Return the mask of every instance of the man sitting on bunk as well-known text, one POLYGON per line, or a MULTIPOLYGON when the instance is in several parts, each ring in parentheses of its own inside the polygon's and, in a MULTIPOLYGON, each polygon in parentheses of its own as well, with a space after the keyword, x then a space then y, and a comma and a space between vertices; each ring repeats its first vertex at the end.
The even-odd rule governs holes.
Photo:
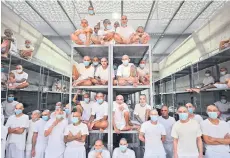
POLYGON ((101 44, 101 35, 100 37, 99 32, 100 28, 99 25, 95 25, 94 27, 94 31, 91 37, 91 40, 93 44, 101 44))
POLYGON ((220 50, 222 50, 228 47, 230 47, 230 37, 228 40, 224 40, 220 42, 219 49, 220 50))
POLYGON ((89 129, 90 130, 94 129, 97 130, 99 129, 102 133, 108 126, 108 104, 105 100, 104 102, 104 94, 99 92, 99 93, 96 94, 96 100, 97 100, 92 106, 92 110, 88 125, 89 129), (96 119, 95 117, 96 114, 96 119))
POLYGON ((71 40, 77 44, 80 45, 90 45, 91 37, 91 33, 92 35, 93 31, 88 25, 88 21, 86 19, 82 19, 81 22, 81 26, 82 28, 77 30, 72 34, 71 35, 71 40))
POLYGON ((122 95, 118 95, 117 97, 116 95, 116 101, 113 102, 113 126, 116 133, 119 134, 121 130, 122 131, 128 131, 133 129, 137 129, 140 127, 138 126, 133 126, 130 121, 130 115, 128 107, 126 103, 124 103, 124 99, 122 95))
POLYGON ((117 21, 115 22, 114 23, 114 29, 116 33, 117 28, 121 26, 120 25, 118 21, 117 21))
POLYGON ((149 76, 150 71, 148 67, 146 66, 146 62, 145 60, 141 60, 139 66, 138 68, 137 66, 137 70, 139 78, 140 83, 144 85, 149 85, 150 83, 150 74, 149 76))
POLYGON ((33 55, 34 48, 31 44, 31 41, 29 40, 25 40, 25 45, 21 47, 23 48, 20 48, 20 56, 23 58, 27 59, 28 61, 28 59, 32 59, 32 55, 33 55))
POLYGON ((7 58, 9 53, 11 50, 16 51, 16 40, 13 36, 13 34, 12 30, 8 29, 5 29, 4 33, 5 35, 6 36, 2 36, 1 39, 1 54, 2 58, 7 58))
POLYGON ((90 66, 91 60, 89 56, 84 56, 83 61, 84 62, 77 65, 78 66, 74 65, 73 66, 73 71, 72 69, 73 78, 75 81, 73 82, 73 86, 91 86, 92 84, 91 80, 94 78, 94 68, 91 64, 90 66))
POLYGON ((134 34, 132 34, 130 41, 131 44, 147 44, 150 39, 150 37, 145 31, 144 33, 144 28, 141 26, 139 26, 134 34))
POLYGON ((27 73, 23 71, 23 69, 22 65, 17 65, 16 68, 16 70, 12 70, 11 73, 13 73, 15 77, 16 78, 8 82, 12 83, 11 89, 21 89, 25 88, 29 86, 29 85, 28 81, 27 83, 28 75, 27 73))
MULTIPOLYGON (((93 84, 98 85, 108 85, 109 73, 108 61, 107 60, 104 56, 101 60, 101 64, 96 71, 94 76, 96 77, 92 80, 93 84)), ((115 75, 114 77, 114 72, 112 68, 111 72, 112 70, 112 76, 114 80, 115 75)), ((116 82, 115 80, 114 82, 116 82)))
POLYGON ((118 67, 117 74, 118 81, 118 85, 123 86, 130 85, 130 84, 134 86, 135 87, 137 86, 138 82, 138 76, 135 65, 131 63, 130 62, 129 64, 130 60, 128 55, 123 55, 122 58, 122 64, 118 67))
POLYGON ((201 90, 205 90, 213 88, 221 89, 225 89, 229 88, 228 83, 229 85, 230 75, 230 74, 227 73, 227 68, 222 67, 220 70, 220 76, 221 74, 220 80, 221 81, 214 84, 209 85, 202 88, 193 88, 192 91, 199 93, 200 93, 201 90))
POLYGON ((97 68, 101 66, 100 61, 101 60, 97 57, 93 57, 92 61, 92 65, 94 68, 94 76, 95 74, 95 73, 97 69, 97 68))
POLYGON ((128 20, 127 17, 128 16, 123 15, 121 18, 121 26, 116 29, 116 32, 114 36, 115 41, 119 44, 130 44, 130 39, 132 34, 136 32, 135 31, 132 26, 127 25, 128 20))

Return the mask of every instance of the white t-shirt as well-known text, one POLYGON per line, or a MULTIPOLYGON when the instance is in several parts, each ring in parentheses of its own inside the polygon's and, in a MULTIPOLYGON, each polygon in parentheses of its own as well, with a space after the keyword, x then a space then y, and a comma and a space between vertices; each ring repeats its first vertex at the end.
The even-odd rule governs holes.
POLYGON ((47 145, 48 141, 48 137, 45 137, 44 134, 44 130, 45 126, 48 121, 44 121, 43 119, 39 119, 39 120, 35 122, 35 126, 34 127, 33 132, 37 132, 38 134, 37 138, 36 145, 47 145))
POLYGON ((6 74, 2 72, 1 73, 1 82, 6 82, 7 80, 6 74))
POLYGON ((26 130, 29 126, 29 119, 28 115, 23 114, 22 116, 18 117, 17 117, 14 115, 10 116, 5 126, 8 128, 17 128, 17 127, 21 128, 25 128, 24 132, 21 134, 13 134, 13 133, 8 135, 7 142, 8 140, 8 144, 12 144, 11 143, 16 145, 16 147, 20 150, 25 150, 26 136, 26 130))
POLYGON ((92 107, 92 111, 91 115, 96 115, 96 117, 95 121, 102 119, 104 116, 108 116, 108 104, 105 100, 102 104, 98 104, 97 102, 94 103, 92 107))
POLYGON ((31 45, 28 49, 25 45, 22 45, 20 49, 20 50, 25 51, 34 51, 34 47, 32 46, 31 45))
POLYGON ((178 139, 178 146, 177 153, 179 157, 182 156, 199 156, 197 144, 197 137, 199 137, 202 135, 200 125, 194 120, 190 120, 186 123, 181 123, 179 119, 174 125, 172 129, 171 136, 176 139, 178 139))
POLYGON ((230 110, 230 102, 228 102, 225 104, 221 103, 223 102, 218 101, 214 103, 218 108, 220 112, 227 112, 228 110, 229 108, 230 110))
MULTIPOLYGON (((64 153, 65 148, 64 137, 64 131, 67 125, 68 125, 68 121, 65 119, 64 119, 56 125, 53 129, 49 136, 48 137, 48 144, 46 150, 46 156, 49 157, 57 157, 64 153)), ((49 129, 52 125, 55 120, 56 119, 50 119, 46 124, 44 128, 44 132, 49 129)))
POLYGON ((193 118, 190 119, 195 120, 200 124, 203 120, 203 119, 200 115, 196 114, 195 114, 193 118))
POLYGON ((28 133, 26 143, 26 149, 27 151, 32 150, 32 143, 33 131, 35 127, 35 123, 37 123, 32 121, 32 120, 29 120, 29 128, 27 130, 28 133))
MULTIPOLYGON (((203 135, 212 136, 210 137, 219 138, 224 138, 226 134, 230 134, 230 128, 228 124, 224 121, 222 121, 220 120, 218 125, 215 125, 210 122, 208 118, 201 123, 201 127, 203 135)), ((211 145, 205 144, 206 150, 218 153, 229 153, 230 151, 229 145, 211 145)))
POLYGON ((79 76, 78 80, 83 80, 89 78, 89 77, 94 78, 94 68, 95 67, 91 66, 88 68, 87 69, 83 63, 81 63, 77 65, 77 69, 80 74, 80 78, 79 76))
POLYGON ((92 110, 92 107, 94 103, 95 102, 91 101, 87 104, 86 102, 82 101, 80 101, 80 103, 83 109, 82 118, 82 120, 84 120, 88 121, 90 118, 92 110))
POLYGON ((114 118, 113 118, 115 122, 116 126, 119 130, 121 130, 125 127, 126 123, 125 121, 124 112, 129 112, 129 111, 128 107, 126 103, 121 104, 121 105, 117 103, 116 102, 115 100, 113 103, 113 106, 114 118), (124 110, 122 112, 119 108, 121 107, 123 106, 124 110))
POLYGON ((166 119, 161 116, 158 118, 158 122, 164 126, 166 131, 166 139, 164 143, 172 143, 173 141, 173 139, 171 135, 171 131, 174 124, 175 122, 176 124, 175 118, 174 118, 170 116, 168 117, 170 118, 166 119))
MULTIPOLYGON (((95 73, 95 77, 100 77, 100 79, 108 81, 109 77, 109 70, 108 66, 105 70, 102 66, 99 66, 96 71, 95 73)), ((114 71, 112 68, 112 76, 114 79, 115 75, 114 77, 114 71)))
MULTIPOLYGON (((88 128, 86 124, 82 123, 78 124, 80 125, 74 126, 73 124, 69 124, 65 129, 64 134, 66 136, 71 132, 74 136, 78 134, 80 131, 81 135, 89 135, 88 128)), ((85 142, 81 142, 74 140, 75 141, 67 142, 66 145, 68 147, 73 148, 81 146, 84 146, 85 144, 85 142)))
POLYGON ((151 72, 149 70, 146 66, 142 69, 139 67, 137 67, 137 71, 139 76, 142 77, 143 77, 151 72))
POLYGON ((205 87, 206 86, 210 84, 214 84, 215 82, 215 81, 213 77, 214 76, 208 76, 210 77, 206 77, 203 79, 203 83, 205 87))
POLYGON ((6 118, 9 118, 10 116, 15 114, 14 109, 15 111, 15 106, 20 102, 14 101, 10 103, 6 101, 3 101, 2 104, 3 110, 4 108, 4 113, 6 118))
POLYGON ((134 64, 130 63, 129 62, 128 66, 125 66, 122 64, 118 66, 117 75, 117 76, 122 77, 130 77, 130 74, 131 66, 134 64))
MULTIPOLYGON (((108 150, 103 149, 102 152, 102 158, 111 158, 110 153, 108 150)), ((89 158, 96 158, 95 154, 96 156, 96 152, 97 151, 93 150, 89 152, 88 157, 89 158)))
POLYGON ((139 104, 137 104, 135 105, 134 114, 139 116, 142 121, 145 122, 146 110, 150 110, 153 108, 151 106, 147 104, 143 107, 139 104))
POLYGON ((152 124, 151 121, 145 121, 141 126, 140 132, 143 133, 144 133, 145 141, 145 150, 144 157, 148 157, 150 158, 152 156, 164 156, 166 154, 165 152, 161 138, 162 138, 162 135, 166 135, 166 132, 164 126, 162 124, 158 123, 155 125, 152 124))
MULTIPOLYGON (((27 73, 23 71, 23 73, 22 74, 18 74, 16 70, 13 70, 10 72, 14 73, 16 81, 21 81, 19 80, 26 79, 27 81, 28 77, 28 74, 27 73)), ((22 83, 24 83, 23 81, 22 83)))
POLYGON ((226 74, 220 77, 220 82, 222 83, 226 83, 228 79, 229 81, 230 77, 230 74, 226 74))
POLYGON ((125 27, 119 27, 116 29, 116 33, 117 33, 123 37, 123 38, 128 39, 129 39, 132 34, 136 32, 135 31, 132 26, 127 25, 129 26, 125 27))
POLYGON ((127 148, 126 152, 120 152, 122 151, 118 148, 115 148, 113 152, 112 158, 136 158, 135 155, 134 151, 128 148, 127 148))

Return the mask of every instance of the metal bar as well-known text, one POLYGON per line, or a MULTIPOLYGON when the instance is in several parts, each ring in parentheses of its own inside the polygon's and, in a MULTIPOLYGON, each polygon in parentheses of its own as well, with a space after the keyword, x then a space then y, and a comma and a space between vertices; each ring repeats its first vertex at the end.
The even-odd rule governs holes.
POLYGON ((123 0, 121 0, 121 16, 123 16, 123 0))
MULTIPOLYGON (((8 68, 8 72, 12 71, 11 70, 11 66, 12 56, 10 53, 10 60, 8 68)), ((6 89, 6 100, 8 96, 8 90, 9 92, 8 86, 7 84, 6 89)), ((8 78, 9 80, 9 72, 7 76, 8 78)))
POLYGON ((153 46, 151 51, 154 49, 159 42, 162 37, 163 39, 164 35, 165 31, 166 31, 174 18, 178 12, 181 8, 185 1, 182 1, 177 9, 174 13, 167 25, 163 31, 162 36, 160 36, 154 46, 153 46))
POLYGON ((146 30, 148 23, 152 13, 153 9, 155 5, 155 1, 153 1, 151 8, 149 12, 149 14, 144 27, 144 30, 146 30))
POLYGON ((73 81, 72 74, 72 70, 74 62, 73 61, 73 57, 74 49, 72 45, 71 48, 71 55, 70 64, 71 62, 70 67, 70 72, 71 70, 70 74, 69 78, 70 76, 70 80, 69 95, 69 109, 72 109, 72 79, 73 81))
POLYGON ((73 27, 76 31, 77 29, 72 20, 71 19, 62 5, 60 1, 57 1, 57 2, 61 8, 62 10, 65 14, 73 26, 73 27))
POLYGON ((150 44, 148 48, 149 58, 149 64, 150 78, 150 106, 153 107, 154 106, 155 108, 155 105, 153 103, 153 89, 154 91, 153 84, 153 80, 154 80, 152 72, 152 57, 151 46, 150 44))

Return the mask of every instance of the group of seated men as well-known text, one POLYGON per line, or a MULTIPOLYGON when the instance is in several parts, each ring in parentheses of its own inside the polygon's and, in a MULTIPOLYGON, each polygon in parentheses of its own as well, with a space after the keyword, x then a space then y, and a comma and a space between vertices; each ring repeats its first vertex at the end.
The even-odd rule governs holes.
MULTIPOLYGON (((99 59, 96 57, 93 58, 93 63, 88 55, 83 58, 83 63, 78 64, 73 66, 72 75, 73 73, 73 86, 81 86, 102 85, 108 85, 109 75, 109 69, 108 60, 105 58, 101 58, 100 62, 99 64, 99 59)), ((135 66, 133 63, 130 63, 130 60, 128 55, 123 55, 122 58, 122 64, 118 66, 118 68, 115 75, 114 71, 115 71, 112 67, 111 69, 112 73, 111 73, 113 80, 113 85, 117 85, 124 86, 131 85, 135 86, 140 85, 149 85, 150 81, 149 69, 147 65, 145 60, 142 60, 137 68, 135 66)))
MULTIPOLYGON (((62 103, 58 102, 55 107, 55 111, 51 113, 49 110, 44 110, 42 113, 38 110, 33 111, 30 121, 28 115, 23 114, 24 109, 23 104, 18 103, 11 107, 5 106, 13 112, 9 117, 5 125, 3 125, 4 119, 2 119, 2 154, 5 153, 6 136, 8 133, 6 152, 6 158, 21 158, 34 158, 86 158, 85 142, 88 134, 89 136, 89 130, 96 129, 103 131, 108 127, 108 103, 106 102, 102 93, 97 93, 96 97, 96 101, 90 101, 89 94, 85 94, 83 101, 78 102, 76 94, 73 100, 73 105, 71 109, 68 103, 63 109, 62 103)), ((139 140, 145 143, 145 149, 144 158, 155 158, 159 157, 166 158, 166 157, 173 158, 185 157, 194 158, 203 158, 203 148, 201 135, 206 146, 205 158, 229 158, 230 130, 230 125, 218 118, 220 113, 217 107, 213 105, 207 106, 207 113, 208 117, 205 121, 199 114, 194 114, 195 108, 191 103, 187 103, 186 106, 179 107, 177 112, 180 119, 176 122, 174 118, 169 116, 167 106, 161 107, 161 116, 159 116, 157 110, 152 109, 147 103, 145 95, 141 95, 139 101, 141 102, 135 106, 134 113, 139 125, 134 125, 130 120, 129 108, 124 102, 124 97, 119 94, 113 104, 113 113, 112 122, 115 132, 119 134, 121 131, 126 130, 139 129, 139 140)), ((128 148, 128 143, 126 139, 120 139, 119 148, 115 148, 112 158, 135 158, 135 152, 128 148)), ((97 140, 88 155, 89 158, 110 158, 110 153, 104 146, 102 140, 97 140)), ((11 95, 10 102, 15 102, 11 95)))

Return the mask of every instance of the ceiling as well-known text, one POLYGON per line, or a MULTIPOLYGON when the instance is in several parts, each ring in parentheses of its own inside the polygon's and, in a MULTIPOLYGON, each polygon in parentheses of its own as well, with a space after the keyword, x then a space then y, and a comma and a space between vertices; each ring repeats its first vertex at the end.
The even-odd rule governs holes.
POLYGON ((172 1, 156 0, 158 1, 144 0, 94 0, 90 1, 86 0, 78 0, 72 1, 68 0, 64 1, 51 0, 29 1, 7 1, 3 0, 1 1, 29 23, 60 48, 69 55, 70 53, 70 45, 72 44, 69 35, 77 29, 80 25, 80 19, 84 18, 87 14, 89 5, 93 5, 95 12, 101 19, 109 18, 113 21, 119 20, 120 15, 127 15, 129 22, 135 29, 140 25, 145 27, 145 31, 151 35, 150 43, 152 48, 153 54, 158 54, 153 57, 153 62, 159 62, 185 40, 192 32, 196 30, 208 21, 217 10, 221 9, 226 1, 214 1, 194 0, 180 1, 176 0, 172 1))

